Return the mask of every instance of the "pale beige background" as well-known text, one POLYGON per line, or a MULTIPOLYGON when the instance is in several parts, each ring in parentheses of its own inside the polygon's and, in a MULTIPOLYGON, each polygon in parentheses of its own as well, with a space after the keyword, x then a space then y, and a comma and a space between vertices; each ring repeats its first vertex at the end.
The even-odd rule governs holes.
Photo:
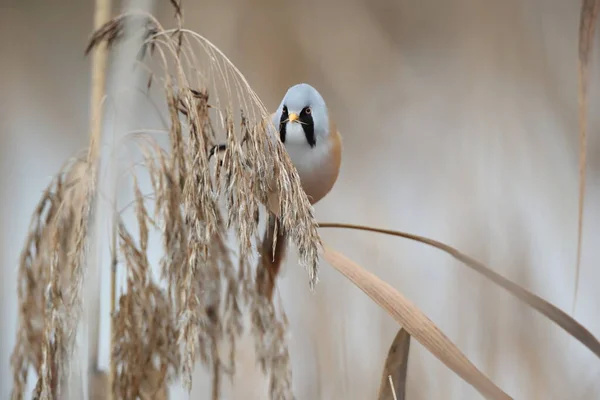
MULTIPOLYGON (((577 208, 577 35, 580 2, 559 0, 318 0, 292 1, 251 0, 186 1, 186 24, 217 44, 243 72, 268 107, 274 108, 288 86, 306 80, 323 93, 344 137, 343 169, 334 191, 315 208, 319 219, 369 224, 405 230, 449 242, 569 312, 572 306, 577 208)), ((16 264, 32 210, 43 188, 64 159, 87 142, 89 70, 83 51, 92 21, 92 1, 1 1, 0 6, 0 251, 2 290, 0 314, 0 399, 8 398, 11 379, 8 362, 16 327, 16 264)), ((322 232, 325 240, 394 285, 424 310, 481 369, 516 399, 600 399, 600 361, 560 329, 448 257, 421 245, 387 237, 335 230, 322 232)), ((309 295, 305 274, 290 261, 279 289, 291 322, 291 350, 297 399, 373 399, 385 354, 398 326, 363 294, 324 264, 317 295, 309 295)), ((600 337, 599 257, 600 219, 598 176, 599 81, 600 49, 596 45, 591 86, 589 176, 581 283, 576 318, 600 337)), ((480 395, 416 343, 410 353, 408 399, 480 399, 480 395)), ((226 389, 228 399, 264 399, 265 385, 248 355, 233 391, 226 389)), ((200 371, 190 398, 209 398, 208 382, 200 371)), ((166 21, 172 12, 163 0, 158 13, 166 21)), ((187 398, 180 389, 173 388, 173 398, 187 398)))

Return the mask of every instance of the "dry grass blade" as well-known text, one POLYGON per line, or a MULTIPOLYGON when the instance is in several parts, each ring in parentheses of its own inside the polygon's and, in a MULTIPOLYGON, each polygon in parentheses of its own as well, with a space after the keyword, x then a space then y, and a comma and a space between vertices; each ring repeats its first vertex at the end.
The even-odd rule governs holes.
POLYGON ((578 231, 577 244, 576 267, 575 284, 573 306, 573 314, 575 310, 579 283, 582 244, 584 200, 585 194, 586 168, 587 124, 588 95, 589 69, 590 58, 596 22, 600 8, 600 0, 583 0, 580 17, 579 40, 579 91, 578 95, 579 107, 579 142, 580 146, 579 169, 579 193, 578 216, 578 231))
POLYGON ((436 357, 487 398, 492 399, 512 399, 498 387, 494 383, 466 358, 462 352, 445 336, 433 322, 414 305, 390 285, 341 254, 325 246, 324 257, 329 263, 364 292, 395 319, 413 337, 423 345, 436 357))
POLYGON ((398 332, 391 345, 384 365, 378 396, 378 400, 405 400, 406 382, 408 367, 408 360, 410 345, 410 334, 402 327, 398 332))
POLYGON ((401 237, 429 245, 444 251, 482 275, 494 283, 508 291, 516 297, 554 322, 579 341, 600 358, 600 343, 597 338, 582 325, 566 313, 557 307, 506 278, 490 269, 482 263, 464 254, 452 247, 438 241, 424 237, 407 233, 358 225, 331 223, 322 223, 319 227, 326 228, 339 228, 361 230, 379 233, 401 237))

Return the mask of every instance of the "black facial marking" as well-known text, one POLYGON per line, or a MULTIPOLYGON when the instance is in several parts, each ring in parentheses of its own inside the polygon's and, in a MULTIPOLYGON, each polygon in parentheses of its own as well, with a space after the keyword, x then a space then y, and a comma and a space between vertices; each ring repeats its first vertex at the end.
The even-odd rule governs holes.
POLYGON ((310 146, 313 147, 316 145, 316 137, 314 131, 314 123, 312 115, 312 112, 308 113, 307 112, 308 107, 304 107, 301 112, 299 116, 299 121, 301 122, 305 135, 307 141, 310 146))
POLYGON ((282 143, 285 143, 286 135, 286 124, 288 120, 289 116, 288 115, 288 110, 286 106, 284 104, 280 120, 279 127, 280 139, 282 143))

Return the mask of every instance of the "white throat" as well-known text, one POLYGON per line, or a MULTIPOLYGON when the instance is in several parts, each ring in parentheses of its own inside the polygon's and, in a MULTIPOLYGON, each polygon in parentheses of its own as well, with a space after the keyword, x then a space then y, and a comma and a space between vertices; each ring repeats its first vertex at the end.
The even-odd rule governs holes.
POLYGON ((330 159, 331 147, 330 140, 320 135, 317 136, 315 146, 311 147, 308 142, 301 124, 297 123, 288 123, 286 130, 285 146, 288 154, 292 162, 298 171, 301 180, 305 180, 310 177, 319 172, 330 159))
POLYGON ((285 144, 288 145, 301 146, 305 145, 309 149, 311 149, 307 141, 304 130, 301 123, 293 122, 287 122, 286 127, 285 144))

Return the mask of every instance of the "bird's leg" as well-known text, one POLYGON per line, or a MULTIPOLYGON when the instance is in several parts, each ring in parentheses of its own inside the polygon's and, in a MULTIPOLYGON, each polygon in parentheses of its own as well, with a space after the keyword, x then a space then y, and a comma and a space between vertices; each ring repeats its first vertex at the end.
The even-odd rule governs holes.
POLYGON ((211 158, 218 152, 220 152, 226 150, 226 144, 219 144, 212 146, 209 152, 208 158, 209 162, 211 158))
MULTIPOLYGON (((217 152, 221 152, 226 150, 228 145, 224 144, 217 144, 213 146, 212 146, 210 150, 209 149, 208 162, 214 156, 215 156, 217 152)), ((245 143, 249 138, 249 137, 246 133, 242 139, 241 144, 242 147, 245 143)), ((219 166, 221 166, 223 162, 220 162, 219 166)), ((250 167, 250 164, 246 166, 250 167)))
MULTIPOLYGON (((211 157, 217 153, 215 152, 220 152, 226 150, 227 146, 226 144, 218 144, 211 147, 208 158, 210 160, 211 157)), ((242 139, 241 144, 242 147, 249 138, 249 135, 246 133, 242 139)))

